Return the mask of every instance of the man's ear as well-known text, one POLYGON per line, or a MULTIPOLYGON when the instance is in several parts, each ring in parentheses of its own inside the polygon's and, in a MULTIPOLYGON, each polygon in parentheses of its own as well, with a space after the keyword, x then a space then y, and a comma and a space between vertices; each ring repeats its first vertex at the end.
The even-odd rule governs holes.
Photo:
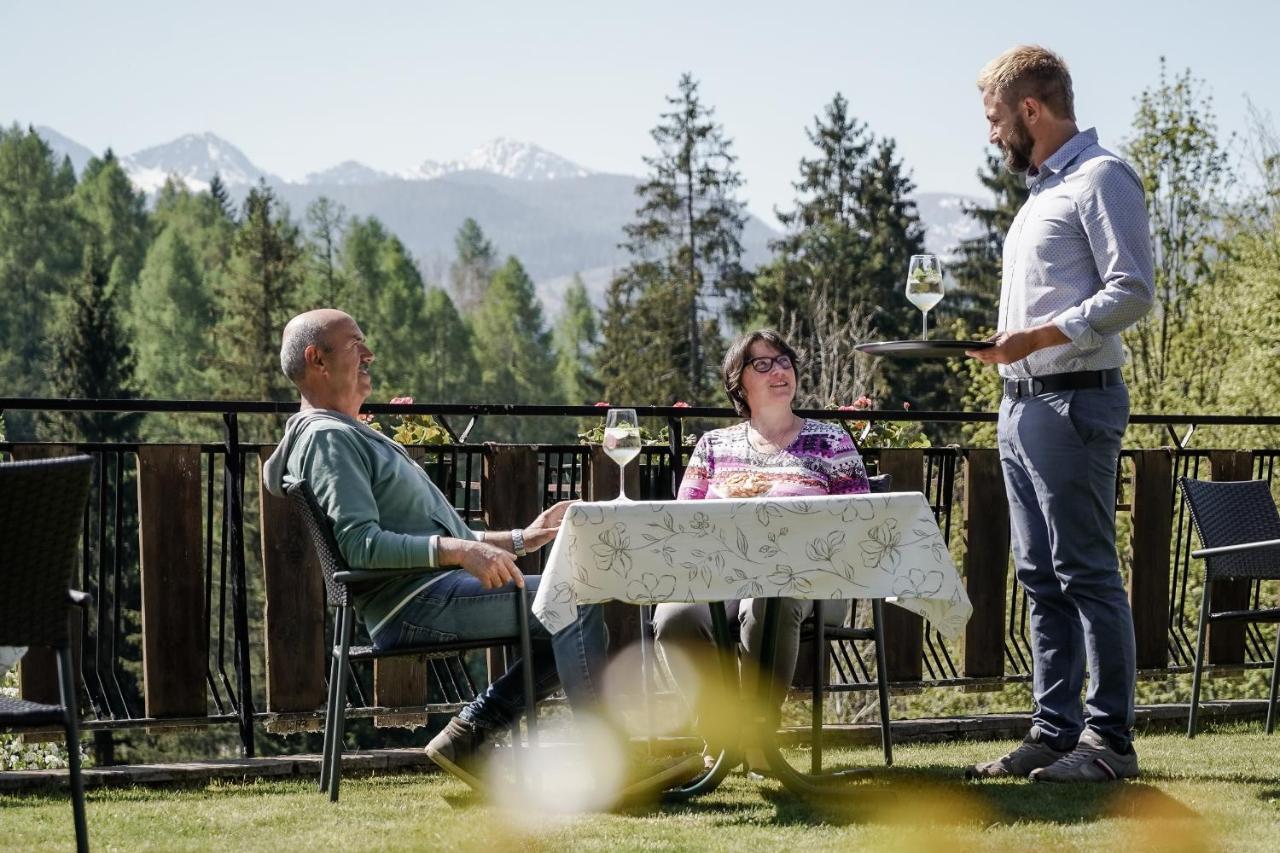
POLYGON ((1033 124, 1045 115, 1045 109, 1042 103, 1035 98, 1031 97, 1025 97, 1018 103, 1018 109, 1024 121, 1029 125, 1033 124))
POLYGON ((313 344, 307 346, 304 351, 304 360, 307 366, 312 368, 321 369, 325 366, 324 357, 324 353, 321 347, 313 344))

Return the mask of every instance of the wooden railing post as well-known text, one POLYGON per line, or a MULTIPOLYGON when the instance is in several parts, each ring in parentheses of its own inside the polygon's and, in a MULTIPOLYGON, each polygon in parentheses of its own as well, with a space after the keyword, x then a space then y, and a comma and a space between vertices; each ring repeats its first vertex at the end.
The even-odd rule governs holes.
MULTIPOLYGON (((325 674, 328 661, 325 646, 325 594, 321 570, 307 529, 287 499, 274 496, 262 486, 261 467, 276 448, 271 446, 259 450, 261 542, 264 586, 263 610, 266 672, 266 709, 272 713, 314 711, 326 702, 325 674)), ((286 726, 268 724, 270 731, 298 731, 300 725, 291 723, 286 726)), ((323 726, 320 719, 308 719, 300 727, 317 731, 323 726)))
POLYGON ((1130 599, 1135 631, 1137 666, 1141 669, 1164 668, 1168 661, 1169 613, 1171 574, 1170 543, 1173 526, 1173 458, 1171 448, 1135 451, 1132 508, 1130 599))
MULTIPOLYGON (((1210 623, 1208 637, 1208 659, 1210 664, 1217 665, 1242 664, 1245 660, 1245 624, 1237 622, 1210 623)), ((1211 451, 1210 456, 1211 476, 1214 481, 1247 480, 1253 477, 1253 456, 1251 451, 1211 451)), ((1248 609, 1251 581, 1247 580, 1215 581, 1211 603, 1212 609, 1217 612, 1248 609)))
MULTIPOLYGON (((918 681, 922 680, 923 621, 920 616, 891 604, 884 608, 884 630, 886 641, 888 676, 891 681, 918 681)), ((923 449, 885 449, 880 451, 879 468, 881 473, 893 475, 893 491, 924 491, 923 449)))
MULTIPOLYGON (((56 656, 53 649, 41 646, 30 648, 22 658, 18 666, 19 688, 20 698, 45 704, 57 704, 61 701, 56 656)), ((69 445, 26 444, 12 446, 12 458, 17 461, 66 457, 77 454, 75 448, 69 445)), ((71 613, 72 625, 72 659, 76 670, 74 683, 80 684, 81 652, 80 646, 81 628, 79 608, 73 608, 71 613)), ((74 579, 71 586, 76 587, 79 581, 74 579)), ((28 736, 33 742, 39 738, 28 736)))
MULTIPOLYGON (((485 447, 481 481, 481 506, 486 529, 498 531, 527 526, 543 508, 544 486, 539 467, 538 455, 534 447, 525 445, 504 445, 488 443, 485 447)), ((490 649, 485 652, 490 681, 500 676, 506 669, 500 650, 490 649)), ((517 560, 517 564, 523 574, 536 574, 541 570, 536 553, 517 560)))
POLYGON ((206 675, 209 663, 208 636, 204 629, 204 577, 201 502, 201 450, 195 445, 142 445, 138 451, 137 464, 145 708, 148 717, 203 716, 207 713, 206 675))
POLYGON ((1009 510, 999 453, 996 449, 970 449, 965 456, 965 484, 964 507, 966 545, 964 559, 966 589, 974 609, 966 627, 964 653, 964 676, 969 677, 998 677, 1004 675, 1004 646, 1010 546, 1009 510))

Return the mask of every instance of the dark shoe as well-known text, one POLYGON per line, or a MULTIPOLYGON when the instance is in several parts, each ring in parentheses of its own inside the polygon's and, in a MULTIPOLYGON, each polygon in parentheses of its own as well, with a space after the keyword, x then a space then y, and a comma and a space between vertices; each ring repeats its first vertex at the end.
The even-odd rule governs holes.
POLYGON ((1070 754, 1070 750, 1057 750, 1048 744, 1041 741, 1039 727, 1033 726, 1021 745, 1009 753, 996 760, 971 766, 965 769, 965 778, 970 780, 1006 777, 1027 777, 1035 770, 1049 766, 1070 754))
POLYGON ((479 777, 493 751, 493 744, 489 739, 489 733, 455 716, 449 722, 445 728, 432 739, 424 750, 434 763, 478 791, 484 789, 479 777))
POLYGON ((1051 765, 1031 771, 1030 778, 1036 782, 1105 782, 1137 777, 1139 773, 1138 761, 1136 751, 1131 748, 1127 754, 1118 753, 1101 734, 1091 729, 1086 729, 1075 749, 1067 755, 1051 765))

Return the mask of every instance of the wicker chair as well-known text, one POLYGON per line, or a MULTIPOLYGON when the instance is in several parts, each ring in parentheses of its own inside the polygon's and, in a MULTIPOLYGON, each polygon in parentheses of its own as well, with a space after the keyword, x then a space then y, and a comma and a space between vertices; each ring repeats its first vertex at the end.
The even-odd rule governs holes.
MULTIPOLYGON (((849 624, 838 626, 825 625, 823 617, 824 601, 814 601, 813 615, 801 625, 801 641, 813 643, 812 724, 811 772, 815 774, 822 772, 822 728, 823 702, 829 674, 828 662, 834 649, 839 653, 836 659, 837 666, 847 677, 852 676, 855 668, 846 643, 869 640, 873 642, 876 656, 876 678, 880 715, 882 748, 886 766, 892 765, 892 737, 889 710, 889 693, 883 625, 883 599, 874 599, 870 601, 872 618, 870 627, 856 627, 852 624, 857 602, 849 610, 849 624)), ((870 492, 875 493, 892 492, 892 474, 883 474, 869 478, 870 492)))
MULTIPOLYGON (((502 648, 518 642, 522 661, 532 660, 527 597, 523 588, 517 598, 519 636, 401 647, 390 651, 380 651, 369 645, 352 646, 355 625, 353 598, 360 585, 405 576, 421 575, 435 570, 422 568, 403 570, 353 570, 345 562, 334 536, 331 523, 306 482, 298 481, 286 487, 286 493, 307 528, 322 569, 329 605, 335 609, 334 644, 331 650, 320 786, 322 792, 327 790, 332 802, 338 801, 350 661, 369 661, 381 658, 412 656, 440 659, 456 658, 461 652, 479 649, 502 648)), ((536 723, 535 698, 531 666, 522 666, 526 702, 525 717, 530 741, 535 735, 536 723)))
MULTIPOLYGON (((1230 579, 1280 579, 1280 517, 1267 482, 1261 480, 1206 482, 1183 477, 1180 483, 1202 546, 1191 555, 1205 560, 1205 579, 1194 667, 1187 737, 1195 737, 1207 627, 1212 622, 1280 622, 1280 607, 1213 612, 1211 590, 1215 582, 1230 579)), ((1267 735, 1274 731, 1280 656, 1280 638, 1278 634, 1270 685, 1266 725, 1267 735)))
POLYGON ((0 463, 0 645, 51 647, 55 651, 59 678, 60 703, 52 704, 0 697, 0 729, 18 730, 59 726, 65 729, 77 850, 88 850, 83 784, 80 765, 79 720, 71 652, 70 607, 88 603, 89 595, 69 590, 75 566, 93 464, 91 457, 83 455, 66 458, 0 463))

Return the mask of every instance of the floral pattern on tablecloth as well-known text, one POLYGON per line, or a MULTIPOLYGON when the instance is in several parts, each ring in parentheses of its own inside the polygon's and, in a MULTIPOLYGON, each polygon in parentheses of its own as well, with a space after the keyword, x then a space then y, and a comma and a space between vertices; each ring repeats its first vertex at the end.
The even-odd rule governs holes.
POLYGON ((814 599, 895 598, 898 605, 924 616, 947 637, 958 638, 972 609, 931 510, 920 492, 792 498, 577 504, 571 507, 548 557, 533 612, 553 633, 573 622, 578 604, 618 600, 634 603, 697 602, 772 596, 814 599))

